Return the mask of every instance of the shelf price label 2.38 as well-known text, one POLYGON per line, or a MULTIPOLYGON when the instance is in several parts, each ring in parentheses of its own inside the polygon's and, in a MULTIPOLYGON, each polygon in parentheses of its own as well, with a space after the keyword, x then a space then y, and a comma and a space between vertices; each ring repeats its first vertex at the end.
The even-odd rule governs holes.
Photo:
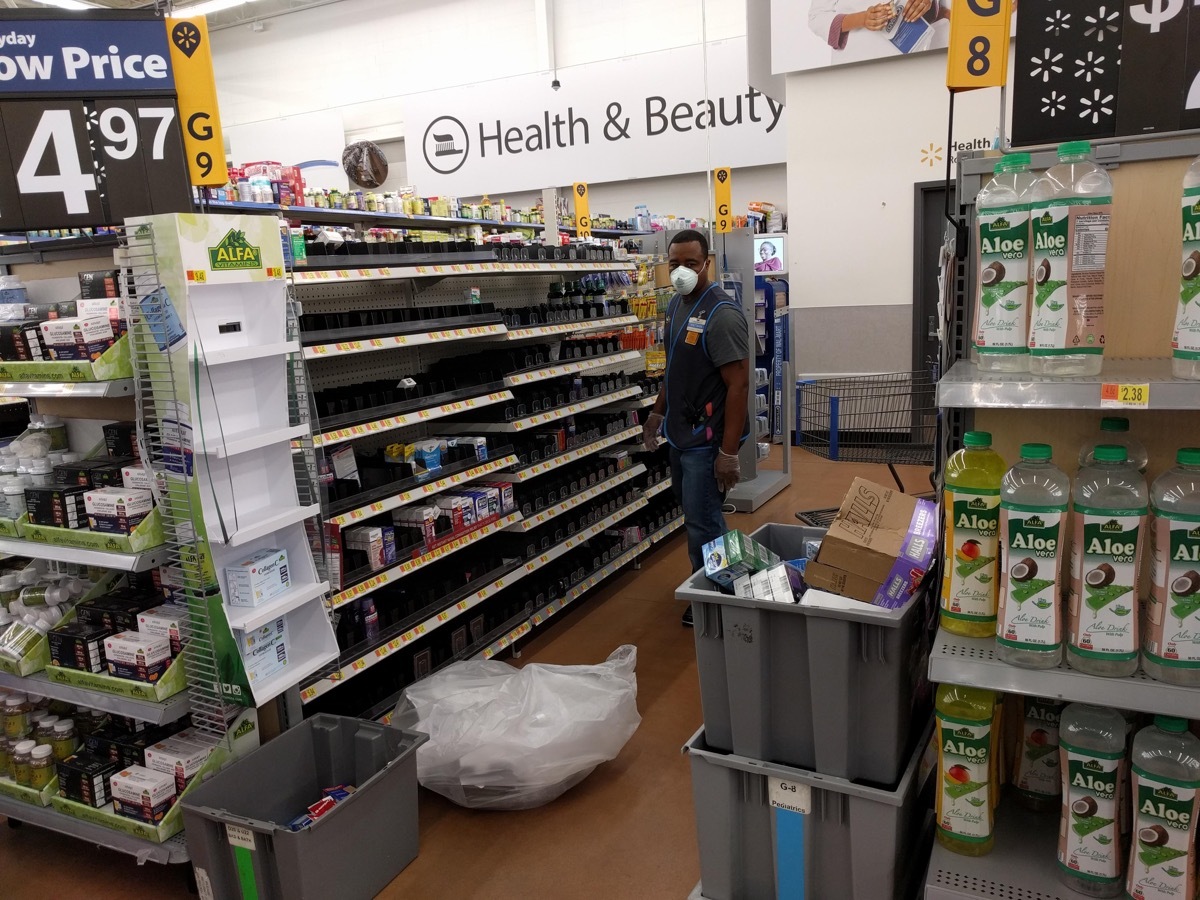
POLYGON ((1101 388, 1101 408, 1140 409, 1149 409, 1150 387, 1148 383, 1136 384, 1114 383, 1102 383, 1101 388))
POLYGON ((1002 87, 1006 85, 1013 0, 961 0, 955 3, 950 25, 946 85, 952 92, 992 87, 1002 87))

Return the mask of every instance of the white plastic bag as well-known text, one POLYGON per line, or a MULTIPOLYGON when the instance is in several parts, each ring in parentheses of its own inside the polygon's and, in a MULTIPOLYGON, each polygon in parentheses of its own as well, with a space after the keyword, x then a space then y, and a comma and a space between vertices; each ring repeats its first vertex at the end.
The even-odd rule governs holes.
POLYGON ((396 709, 392 726, 427 733, 430 739, 417 750, 418 781, 425 786, 468 808, 518 810, 547 804, 584 779, 598 764, 615 758, 642 721, 636 707, 636 647, 625 644, 612 653, 605 663, 589 666, 528 665, 520 669, 495 661, 459 662, 407 689, 396 709))

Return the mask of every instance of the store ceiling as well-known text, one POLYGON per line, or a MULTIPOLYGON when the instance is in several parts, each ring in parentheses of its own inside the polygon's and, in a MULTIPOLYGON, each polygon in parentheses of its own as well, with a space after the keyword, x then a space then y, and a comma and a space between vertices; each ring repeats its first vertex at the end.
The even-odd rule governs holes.
MULTIPOLYGON (((339 0, 249 0, 231 8, 211 13, 207 17, 210 29, 214 30, 247 24, 312 7, 327 5, 339 0)), ((132 9, 155 8, 156 4, 145 0, 81 0, 92 7, 114 9, 132 9)), ((0 9, 11 8, 53 10, 55 5, 35 0, 0 0, 0 9)), ((181 12, 185 11, 187 6, 195 5, 203 0, 185 0, 174 4, 175 8, 181 12)))

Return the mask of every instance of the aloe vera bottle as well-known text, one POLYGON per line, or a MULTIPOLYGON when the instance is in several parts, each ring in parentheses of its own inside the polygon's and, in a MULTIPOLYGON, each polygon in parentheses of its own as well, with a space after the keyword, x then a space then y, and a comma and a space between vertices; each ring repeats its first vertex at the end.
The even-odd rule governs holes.
POLYGON ((1126 895, 1147 900, 1170 900, 1195 897, 1198 878, 1196 852, 1200 813, 1200 739, 1189 733, 1187 720, 1157 715, 1152 725, 1139 731, 1134 740, 1132 750, 1134 833, 1129 856, 1126 895))
POLYGON ((1200 686, 1200 448, 1188 448, 1177 451, 1177 466, 1158 476, 1151 489, 1151 593, 1143 624, 1142 662, 1145 673, 1158 680, 1179 685, 1200 686))
POLYGON ((968 856, 984 856, 993 849, 994 807, 992 801, 994 774, 992 756, 995 743, 992 732, 995 725, 997 694, 990 690, 945 684, 938 686, 935 705, 938 748, 937 828, 936 835, 939 843, 953 851, 968 856))
POLYGON ((1094 449, 1101 444, 1108 444, 1125 446, 1129 461, 1144 474, 1148 464, 1148 451, 1144 444, 1130 433, 1130 420, 1122 416, 1106 416, 1101 419, 1099 435, 1081 446, 1079 454, 1079 467, 1090 466, 1094 460, 1094 449))
POLYGON ((1064 708, 1059 723, 1060 769, 1062 780, 1062 800, 1058 850, 1058 872, 1060 880, 1068 887, 1088 897, 1109 898, 1120 896, 1123 885, 1123 851, 1120 838, 1120 801, 1124 788, 1127 769, 1125 761, 1126 735, 1125 717, 1115 710, 1073 702, 1064 708))
POLYGON ((989 432, 971 431, 964 436, 964 446, 949 458, 945 468, 945 543, 940 619, 942 627, 953 633, 970 637, 992 637, 996 627, 997 573, 1000 489, 1005 470, 1004 461, 991 449, 992 437, 989 432))
POLYGON ((976 196, 977 222, 976 242, 977 292, 973 325, 973 340, 980 370, 995 372, 1023 372, 1029 369, 1028 334, 1029 330, 1031 273, 1030 192, 1036 178, 1029 172, 1030 154, 1013 152, 996 163, 994 176, 976 196))
POLYGON ((1129 676, 1137 672, 1139 652, 1139 609, 1138 586, 1148 510, 1149 494, 1145 479, 1128 460, 1125 446, 1100 445, 1094 451, 1094 463, 1078 471, 1073 492, 1072 574, 1069 594, 1067 660, 1071 667, 1089 674, 1113 677, 1129 676))
POLYGON ((1047 443, 1022 444, 1019 462, 1006 473, 1001 485, 1000 522, 1000 582, 997 627, 997 654, 1010 664, 1031 668, 1051 668, 1061 663, 1063 626, 1060 607, 1062 566, 1070 490, 1070 478, 1052 462, 1052 448, 1047 443))

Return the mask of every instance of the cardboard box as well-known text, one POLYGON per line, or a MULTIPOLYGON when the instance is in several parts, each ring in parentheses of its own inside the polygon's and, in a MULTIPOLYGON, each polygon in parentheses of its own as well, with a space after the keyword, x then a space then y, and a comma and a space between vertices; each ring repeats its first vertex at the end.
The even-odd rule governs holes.
POLYGON ((79 317, 52 319, 40 323, 42 338, 53 360, 76 360, 95 361, 113 344, 114 334, 108 316, 90 318, 79 317))
POLYGON ((741 576, 733 582, 733 591, 736 596, 757 600, 784 603, 795 603, 797 599, 793 591, 791 583, 783 563, 762 571, 741 576))
POLYGON ((120 294, 119 285, 119 270, 113 269, 78 273, 81 299, 91 300, 98 299, 118 298, 120 294))
MULTIPOLYGON (((387 559, 383 532, 380 527, 370 526, 358 526, 347 529, 343 532, 343 544, 346 549, 359 551, 366 555, 367 564, 373 572, 385 567, 387 559)), ((393 557, 394 553, 394 530, 393 532, 393 557)))
POLYGON ((821 545, 816 560, 808 564, 804 575, 810 585, 859 600, 892 609, 902 607, 915 592, 931 563, 938 541, 937 505, 930 501, 921 500, 856 477, 821 545))
POLYGON ((147 729, 136 734, 111 725, 83 738, 87 752, 103 759, 111 760, 117 768, 144 765, 146 748, 168 736, 157 729, 147 729))
POLYGON ((134 631, 127 631, 105 638, 104 645, 105 656, 111 668, 114 663, 130 666, 151 667, 158 663, 171 660, 170 639, 134 631))
MULTIPOLYGON (((138 463, 134 457, 118 457, 101 460, 99 465, 92 467, 89 472, 92 487, 96 489, 105 488, 125 489, 123 471, 126 466, 138 463)), ((147 487, 142 490, 148 490, 151 488, 147 487)))
POLYGON ((144 665, 122 663, 111 660, 106 661, 107 674, 111 677, 150 684, 154 684, 163 678, 173 662, 170 658, 152 664, 144 665))
POLYGON ((113 632, 104 626, 80 622, 72 622, 56 626, 47 635, 50 652, 50 665, 95 673, 105 671, 104 641, 113 632))
POLYGON ((132 457, 140 460, 136 426, 134 421, 108 423, 103 428, 107 450, 111 457, 132 457))
POLYGON ((248 679, 253 684, 270 678, 286 667, 288 662, 287 651, 288 631, 286 618, 282 617, 254 630, 244 632, 234 631, 248 679))
POLYGON ((121 466, 122 486, 128 489, 147 490, 153 490, 153 481, 149 472, 140 464, 121 466))
POLYGON ((97 809, 105 807, 111 802, 110 779, 118 771, 118 765, 110 759, 98 757, 90 753, 80 752, 58 762, 56 767, 59 781, 58 795, 97 809))
POLYGON ((144 611, 161 604, 158 596, 134 596, 123 591, 81 601, 76 607, 76 616, 78 621, 94 625, 101 625, 113 633, 129 631, 138 631, 138 615, 144 611))
POLYGON ((0 327, 0 350, 4 355, 4 359, 11 361, 43 361, 49 358, 41 335, 39 321, 35 318, 25 320, 4 322, 0 327))
POLYGON ((87 528, 87 519, 84 497, 87 489, 78 485, 57 485, 46 487, 29 487, 24 490, 28 514, 30 524, 74 529, 87 528))
POLYGON ((108 459, 88 459, 70 463, 63 463, 55 466, 53 470, 56 483, 64 485, 76 485, 87 488, 93 488, 92 475, 94 470, 105 467, 108 463, 108 459))
POLYGON ((146 750, 146 769, 172 776, 175 781, 176 791, 181 794, 186 786, 199 771, 207 760, 212 751, 213 746, 202 746, 174 737, 153 745, 146 750))
MULTIPOLYGON (((148 490, 127 490, 122 488, 111 487, 95 489, 84 494, 85 508, 91 530, 107 533, 130 534, 153 509, 153 493, 148 490)), ((120 466, 115 471, 120 472, 120 466)))
POLYGON ((159 637, 165 637, 170 641, 172 655, 177 656, 190 637, 191 627, 188 611, 184 608, 167 605, 163 605, 140 613, 137 617, 137 628, 139 632, 159 637))
MULTIPOLYGON (((225 569, 229 596, 227 600, 231 606, 255 607, 287 591, 290 586, 290 580, 286 550, 271 548, 262 550, 243 561, 225 569)), ((382 555, 382 537, 380 536, 380 552, 382 555)))
POLYGON ((167 812, 174 804, 177 794, 174 777, 161 772, 156 772, 141 766, 131 766, 110 778, 110 788, 115 813, 153 824, 161 821, 167 812))
POLYGON ((705 545, 702 550, 706 576, 718 585, 729 586, 739 577, 764 570, 781 562, 778 556, 740 531, 733 530, 705 545))

